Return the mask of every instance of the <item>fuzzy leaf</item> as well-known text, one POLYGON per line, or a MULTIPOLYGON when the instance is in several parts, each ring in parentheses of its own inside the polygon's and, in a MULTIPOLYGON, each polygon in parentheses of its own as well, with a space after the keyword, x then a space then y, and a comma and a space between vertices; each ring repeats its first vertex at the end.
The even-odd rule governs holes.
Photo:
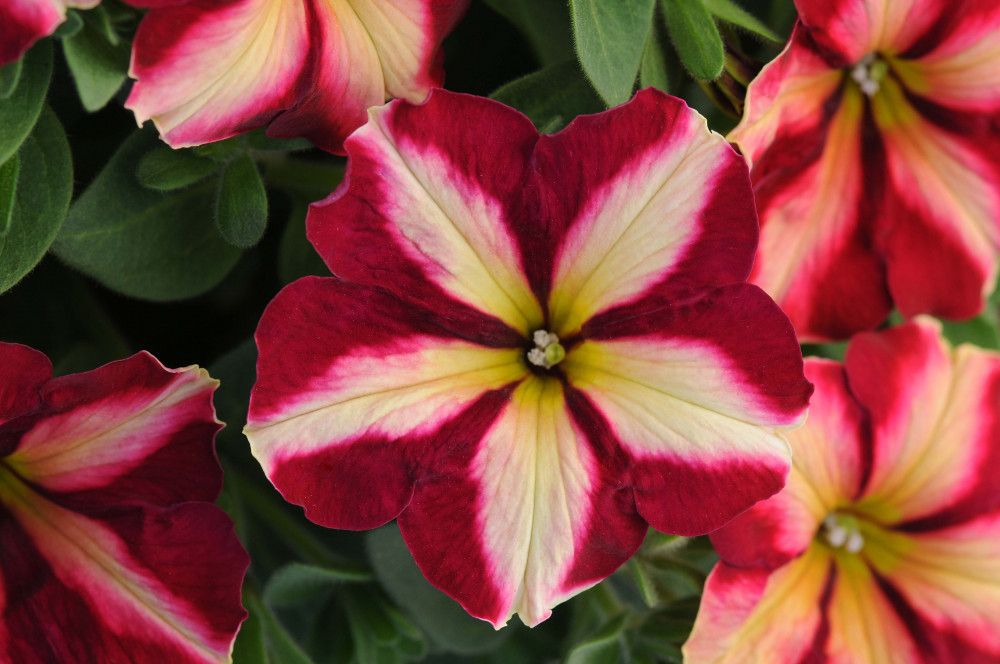
POLYGON ((139 161, 136 175, 140 183, 145 187, 160 191, 170 191, 186 187, 202 180, 219 168, 219 163, 201 156, 192 150, 183 149, 177 150, 162 145, 156 147, 144 155, 139 161))
POLYGON ((41 113, 52 72, 53 60, 51 41, 42 40, 23 57, 23 65, 15 87, 9 95, 0 101, 0 163, 5 163, 18 148, 31 132, 41 113))
POLYGON ((578 115, 598 112, 604 110, 604 104, 584 75, 576 61, 570 61, 526 75, 503 86, 494 92, 491 97, 524 113, 540 130, 555 131, 562 128, 578 115))
POLYGON ((53 249, 61 259, 112 289, 131 296, 156 301, 167 301, 193 297, 213 287, 226 275, 239 258, 240 252, 222 239, 212 222, 213 190, 208 183, 178 192, 160 193, 141 186, 136 177, 137 163, 157 142, 153 132, 138 132, 126 141, 94 181, 73 205, 53 249))
POLYGON ((694 78, 704 80, 713 80, 721 74, 725 59, 724 46, 720 35, 711 15, 702 0, 661 0, 667 27, 676 50, 684 66, 694 78))
POLYGON ((81 101, 86 110, 93 112, 103 108, 121 87, 127 76, 130 52, 130 44, 117 39, 113 44, 104 33, 91 22, 85 22, 80 30, 62 40, 65 57, 81 101))
POLYGON ((7 232, 0 239, 0 292, 6 291, 23 278, 43 257, 55 238, 66 215, 73 189, 72 163, 69 146, 64 132, 54 113, 46 107, 32 133, 23 143, 16 157, 11 157, 18 165, 17 184, 7 232))
POLYGON ((248 248, 259 242, 265 230, 268 216, 268 203, 264 185, 256 166, 248 155, 243 155, 230 163, 223 172, 217 192, 216 207, 216 223, 223 238, 232 245, 242 248, 248 248))
POLYGON ((756 17, 748 12, 731 0, 702 0, 708 11, 719 19, 742 28, 752 33, 776 43, 783 43, 784 39, 756 17))
POLYGON ((20 166, 20 160, 16 153, 0 166, 0 237, 5 236, 10 228, 13 214, 20 166))
POLYGON ((651 27, 655 0, 618 0, 611 2, 600 0, 571 0, 570 5, 577 52, 584 71, 607 104, 613 106, 623 103, 631 97, 647 37, 651 27))
POLYGON ((263 594, 264 602, 275 607, 294 606, 336 585, 370 580, 372 576, 368 570, 355 565, 346 564, 335 568, 314 566, 293 562, 275 572, 268 581, 263 594))

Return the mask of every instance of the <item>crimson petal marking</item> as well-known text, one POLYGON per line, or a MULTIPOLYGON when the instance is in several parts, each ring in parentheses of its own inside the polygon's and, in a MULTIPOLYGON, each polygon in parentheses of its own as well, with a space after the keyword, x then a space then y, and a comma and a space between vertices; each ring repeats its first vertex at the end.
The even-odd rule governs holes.
POLYGON ((946 11, 954 11, 954 5, 944 0, 894 0, 890 3, 883 0, 794 0, 802 22, 811 29, 819 46, 823 49, 832 52, 831 59, 837 67, 857 62, 867 53, 878 51, 903 52, 909 48, 939 21, 946 11))
POLYGON ((883 591, 864 558, 849 553, 836 556, 837 571, 829 611, 830 632, 826 644, 827 662, 862 662, 866 664, 909 664, 924 661, 901 616, 883 591))
POLYGON ((938 36, 925 53, 919 53, 912 62, 894 64, 894 69, 907 89, 954 109, 992 114, 1000 110, 1000 45, 995 33, 1000 27, 1000 7, 989 1, 968 0, 949 8, 946 34, 938 36))
POLYGON ((219 140, 262 125, 297 102, 315 36, 304 3, 273 0, 201 0, 150 9, 140 25, 133 50, 130 75, 137 80, 125 105, 134 111, 139 125, 151 118, 166 142, 177 148, 219 140))
POLYGON ((996 405, 984 399, 1000 371, 1000 357, 965 345, 954 352, 940 336, 940 324, 924 316, 909 324, 876 333, 865 333, 854 338, 846 354, 846 369, 852 391, 871 414, 874 435, 871 477, 860 503, 876 506, 883 522, 909 521, 926 517, 958 504, 980 486, 980 474, 993 472, 986 462, 995 457, 996 405))
POLYGON ((739 155, 718 135, 708 130, 705 120, 679 100, 652 89, 640 91, 630 103, 599 115, 579 118, 558 135, 541 137, 536 152, 537 169, 548 201, 544 209, 558 210, 562 218, 551 241, 557 246, 549 305, 552 326, 561 337, 571 337, 594 314, 654 292, 673 295, 745 280, 752 263, 757 231, 746 167, 739 155))
POLYGON ((4 608, 6 630, 0 629, 0 649, 17 662, 54 661, 69 663, 103 661, 139 661, 153 652, 169 661, 228 663, 236 630, 246 615, 239 603, 240 588, 249 560, 235 536, 230 519, 211 504, 185 503, 166 509, 148 505, 104 510, 100 518, 89 518, 51 503, 0 465, 0 529, 4 534, 0 606, 4 608))
POLYGON ((861 489, 870 460, 866 457, 871 443, 864 411, 849 391, 843 366, 833 361, 810 358, 805 361, 805 376, 814 384, 816 391, 811 401, 809 417, 801 428, 788 432, 787 437, 792 450, 793 466, 785 488, 775 496, 756 505, 710 536, 724 562, 739 566, 763 566, 773 570, 803 552, 811 543, 825 517, 831 512, 852 502, 861 489))
POLYGON ((472 614, 501 627, 515 611, 527 625, 535 625, 550 616, 552 607, 604 578, 636 551, 646 530, 630 503, 604 500, 615 492, 604 465, 591 450, 584 431, 570 415, 561 383, 553 378, 530 377, 515 389, 502 413, 484 434, 465 471, 467 479, 448 480, 472 486, 464 494, 474 505, 463 514, 447 506, 457 495, 418 486, 411 506, 400 517, 400 524, 416 559, 431 580, 464 604, 472 614), (483 570, 468 564, 466 546, 454 543, 468 538, 468 532, 477 533, 473 540, 480 543, 483 570), (440 536, 441 515, 448 515, 445 522, 462 524, 465 532, 459 536, 459 528, 445 526, 457 537, 447 541, 440 536), (475 587, 496 588, 488 603, 482 602, 475 587))
POLYGON ((826 133, 805 134, 793 144, 777 143, 755 163, 753 174, 761 217, 761 241, 751 281, 765 289, 791 318, 801 341, 817 341, 847 337, 855 330, 876 326, 888 313, 892 305, 884 284, 886 267, 870 245, 868 225, 870 216, 877 205, 870 193, 875 184, 864 182, 862 131, 864 104, 860 91, 849 86, 843 90, 840 107, 832 117, 826 133), (788 165, 780 151, 812 150, 815 141, 816 161, 788 165))
MULTIPOLYGON (((871 558, 876 569, 901 595, 922 620, 938 632, 954 634, 968 642, 1000 657, 1000 512, 994 512, 959 525, 937 530, 909 535, 894 535, 883 549, 873 550, 871 558)), ((876 539, 872 545, 881 544, 876 539)))
MULTIPOLYGON (((52 376, 52 365, 48 358, 41 353, 24 345, 0 342, 0 424, 32 410, 40 403, 39 389, 52 376)), ((0 456, 6 456, 10 451, 0 448, 0 456)))
MULTIPOLYGON (((816 46, 807 30, 797 24, 788 43, 782 53, 765 67, 748 87, 744 117, 727 138, 737 144, 751 166, 777 141, 786 136, 821 133, 825 117, 824 106, 840 87, 843 80, 842 73, 830 68, 829 64, 816 53, 816 46)), ((800 154, 808 154, 808 150, 801 150, 800 154)))
POLYGON ((891 190, 876 242, 886 256, 890 289, 901 312, 908 316, 923 312, 950 317, 969 317, 981 311, 984 297, 991 292, 997 277, 997 253, 1000 247, 1000 161, 995 152, 1000 145, 992 129, 967 139, 929 123, 908 103, 900 86, 889 79, 872 102, 872 110, 885 147, 891 190))
POLYGON ((92 371, 50 380, 41 391, 44 415, 19 436, 16 447, 4 461, 23 478, 48 492, 77 495, 72 499, 91 506, 137 500, 165 506, 185 500, 214 501, 221 487, 221 473, 211 441, 222 425, 215 417, 211 396, 218 383, 197 367, 170 371, 145 351, 126 360, 111 363, 92 371))
MULTIPOLYGON (((392 456, 392 441, 428 437, 480 400, 484 394, 520 380, 528 374, 521 348, 492 348, 457 337, 436 326, 433 315, 412 308, 383 291, 327 279, 311 278, 290 285, 272 301, 262 318, 256 335, 260 353, 258 379, 252 395, 246 432, 256 458, 286 497, 303 496, 316 500, 312 483, 326 478, 318 467, 301 474, 287 470, 287 482, 277 479, 282 467, 300 467, 299 461, 324 453, 358 455, 351 447, 392 456)), ((332 520, 320 511, 310 517, 325 523, 332 520)), ((408 493, 406 478, 401 478, 397 488, 408 493)))
POLYGON ((65 5, 59 0, 6 0, 0 11, 0 66, 16 61, 38 40, 52 33, 65 17, 65 5))
POLYGON ((689 664, 801 664, 813 650, 816 636, 823 622, 822 599, 830 583, 832 571, 829 553, 814 545, 797 558, 776 572, 760 569, 743 569, 722 563, 718 564, 709 575, 694 628, 683 648, 685 662, 689 664))
POLYGON ((436 90, 425 104, 418 107, 398 101, 370 112, 370 121, 346 143, 353 164, 346 180, 329 199, 312 207, 307 224, 310 239, 335 274, 351 281, 387 288, 400 297, 437 311, 453 308, 455 301, 500 319, 526 337, 543 324, 543 315, 526 277, 514 225, 525 223, 524 201, 532 197, 525 180, 530 151, 539 136, 527 118, 496 102, 436 90), (463 132, 453 132, 456 120, 464 125, 463 132))

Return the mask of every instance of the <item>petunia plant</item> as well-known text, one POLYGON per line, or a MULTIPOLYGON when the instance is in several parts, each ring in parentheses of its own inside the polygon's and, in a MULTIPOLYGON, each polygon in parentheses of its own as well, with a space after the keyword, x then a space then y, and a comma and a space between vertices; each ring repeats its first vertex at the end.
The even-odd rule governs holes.
POLYGON ((946 663, 999 662, 992 464, 1000 299, 997 288, 999 14, 993 0, 0 0, 0 626, 0 663, 137 662, 268 664, 498 663, 679 664, 703 661, 946 663))
POLYGON ((9 662, 78 662, 153 661, 196 662, 228 662, 238 627, 246 615, 240 603, 240 590, 248 559, 227 516, 212 504, 221 489, 221 473, 212 444, 221 424, 216 420, 211 398, 217 384, 199 367, 169 371, 145 353, 84 373, 51 379, 52 366, 44 355, 23 345, 2 343, 0 347, 0 559, 1 654, 9 662))
POLYGON ((761 245, 752 280, 771 294, 791 317, 801 338, 810 340, 841 339, 881 323, 895 305, 904 316, 926 313, 965 320, 981 312, 997 278, 997 256, 1000 249, 1000 159, 997 147, 1000 100, 996 82, 1000 64, 1000 11, 994 3, 969 0, 948 4, 929 0, 841 0, 796 0, 801 18, 787 47, 750 86, 744 119, 730 135, 751 162, 762 227, 761 245))
POLYGON ((710 536, 722 559, 709 577, 697 623, 685 650, 687 662, 803 661, 877 663, 988 662, 1000 659, 1000 487, 992 475, 1000 452, 1000 354, 965 345, 954 348, 940 337, 940 325, 922 317, 895 329, 858 335, 849 343, 845 363, 808 358, 805 371, 817 387, 806 426, 790 435, 795 461, 787 488, 710 536))
POLYGON ((287 287, 267 309, 256 334, 260 355, 246 433, 266 473, 286 498, 305 507, 307 516, 322 525, 353 529, 378 527, 397 516, 404 538, 427 577, 479 617, 502 626, 515 611, 530 626, 548 618, 551 607, 610 574, 638 548, 649 524, 662 531, 694 536, 713 530, 783 485, 789 461, 782 430, 802 423, 811 391, 788 320, 760 290, 745 283, 757 234, 746 164, 681 101, 647 90, 625 105, 599 115, 579 118, 557 135, 540 137, 526 117, 495 102, 438 91, 421 107, 395 102, 380 110, 347 143, 351 168, 339 190, 313 208, 307 221, 310 238, 338 279, 306 278, 287 287))

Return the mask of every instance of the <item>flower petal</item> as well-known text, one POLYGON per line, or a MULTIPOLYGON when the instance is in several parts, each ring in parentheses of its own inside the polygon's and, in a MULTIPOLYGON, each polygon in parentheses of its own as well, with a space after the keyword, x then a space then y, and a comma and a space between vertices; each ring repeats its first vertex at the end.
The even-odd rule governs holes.
POLYGON ((0 11, 0 66, 18 60, 38 40, 51 34, 65 18, 65 4, 59 0, 6 0, 0 11))
POLYGON ((852 502, 860 490, 869 464, 870 436, 864 411, 848 390, 843 366, 833 361, 810 358, 805 361, 805 375, 815 386, 808 418, 803 426, 786 434, 792 450, 793 466, 785 488, 776 495, 756 505, 710 536, 723 561, 736 566, 763 566, 774 569, 802 552, 811 544, 827 514, 852 502))
POLYGON ((344 139, 365 121, 365 109, 398 94, 419 102, 441 79, 439 44, 464 11, 468 0, 407 0, 386 5, 367 0, 344 2, 286 2, 282 0, 196 0, 167 7, 157 3, 144 19, 136 36, 131 75, 138 80, 126 105, 135 111, 139 123, 152 118, 166 141, 176 148, 220 139, 271 123, 269 134, 282 137, 304 136, 323 149, 341 154, 344 139))
POLYGON ((152 8, 143 19, 135 38, 130 75, 138 79, 125 105, 134 111, 139 125, 152 118, 165 141, 176 148, 224 139, 237 133, 264 125, 280 112, 295 105, 300 95, 301 79, 315 45, 314 21, 307 20, 306 3, 275 0, 199 0, 172 6, 152 8))
POLYGON ((169 508, 142 505, 104 510, 99 517, 88 517, 52 503, 0 466, 0 531, 4 544, 0 552, 0 606, 5 616, 0 628, 0 650, 16 662, 88 662, 141 661, 154 652, 165 661, 228 663, 236 631, 246 614, 240 605, 240 588, 249 560, 235 536, 231 521, 215 506, 204 503, 185 503, 169 508))
POLYGON ((868 53, 878 51, 902 52, 908 49, 937 22, 945 11, 952 10, 953 5, 943 0, 894 0, 890 3, 883 0, 795 0, 801 21, 811 29, 818 44, 824 49, 833 52, 829 57, 842 59, 845 64, 852 64, 868 53))
POLYGON ((678 297, 690 292, 747 279, 758 235, 746 165, 722 137, 708 130, 705 120, 679 100, 650 89, 639 92, 631 102, 605 113, 579 118, 557 135, 541 137, 534 157, 553 225, 551 241, 556 249, 549 308, 552 328, 562 337, 571 337, 593 315, 653 293, 678 297))
MULTIPOLYGON (((279 294, 264 313, 256 335, 259 349, 258 378, 252 395, 246 432, 257 460, 287 500, 305 506, 308 517, 326 526, 344 528, 371 528, 393 519, 409 501, 413 483, 424 472, 432 472, 435 454, 449 454, 428 441, 448 440, 441 428, 466 416, 488 394, 523 379, 527 373, 522 348, 490 348, 452 335, 428 321, 427 313, 416 311, 382 291, 345 284, 332 279, 310 278, 294 283, 279 294)), ((499 406, 486 418, 484 427, 499 413, 499 406)), ((460 446, 477 441, 455 441, 460 446)))
POLYGON ((888 168, 888 195, 875 238, 876 246, 887 256, 889 287, 902 314, 909 316, 924 312, 946 317, 969 318, 982 310, 985 296, 992 291, 997 275, 997 253, 1000 248, 1000 144, 996 129, 984 125, 965 136, 955 132, 962 122, 940 126, 923 117, 911 104, 901 86, 889 79, 872 101, 872 111, 882 137, 888 168))
MULTIPOLYGON (((901 598, 929 630, 954 637, 1000 658, 1000 513, 995 512, 957 526, 895 537, 888 551, 873 551, 872 558, 879 572, 899 593, 901 598)), ((937 647, 949 651, 961 646, 946 639, 938 639, 937 647)), ((942 654, 932 661, 951 661, 942 654)), ((967 661, 958 657, 954 661, 967 661)))
POLYGON ((903 55, 911 61, 901 65, 894 64, 894 70, 909 90, 950 108, 976 112, 995 113, 1000 109, 1000 42, 995 38, 1000 25, 1000 6, 988 0, 967 0, 950 6, 947 18, 903 55))
MULTIPOLYGON (((370 113, 370 121, 346 143, 352 164, 347 178, 330 198, 310 208, 308 236, 334 273, 353 282, 386 288, 403 299, 438 312, 469 308, 495 316, 526 337, 543 324, 541 309, 526 276, 518 239, 525 224, 536 224, 539 217, 528 209, 532 195, 525 171, 538 134, 526 117, 493 101, 438 90, 421 107, 398 101, 370 113)), ((460 332, 466 325, 459 319, 454 328, 460 332)))
MULTIPOLYGON (((52 365, 45 355, 24 345, 0 342, 0 424, 32 410, 40 403, 39 389, 52 376, 52 365)), ((0 443, 0 456, 5 456, 11 452, 5 448, 10 442, 0 443)))
POLYGON ((830 69, 815 51, 816 47, 806 33, 796 30, 788 47, 749 87, 746 117, 729 137, 738 143, 753 165, 751 174, 760 215, 761 237, 751 281, 765 289, 790 317, 801 340, 810 341, 844 338, 858 330, 874 327, 887 316, 892 306, 885 284, 884 263, 871 247, 869 225, 880 199, 873 197, 880 175, 865 164, 868 156, 863 145, 865 103, 857 87, 842 85, 843 73, 830 69))
POLYGON ((856 555, 843 553, 836 556, 836 578, 829 607, 829 634, 826 645, 827 662, 856 662, 868 664, 896 663, 905 664, 924 661, 900 614, 882 589, 864 559, 856 555))
POLYGON ((5 462, 32 485, 58 495, 76 494, 73 499, 94 508, 127 500, 146 502, 164 506, 187 500, 215 501, 221 488, 221 472, 211 443, 222 424, 216 420, 211 396, 218 384, 201 368, 168 370, 145 351, 124 361, 115 362, 85 373, 51 379, 40 392, 44 403, 39 415, 10 423, 9 428, 24 429, 5 462))
POLYGON ((637 550, 647 530, 644 522, 638 518, 628 490, 619 490, 621 468, 613 474, 611 464, 598 461, 578 423, 570 418, 561 382, 552 378, 531 377, 516 388, 503 411, 483 437, 467 467, 454 466, 450 475, 438 473, 418 486, 411 503, 398 522, 415 558, 430 580, 461 602, 472 614, 501 627, 515 611, 530 627, 549 617, 552 607, 609 575, 637 550), (483 587, 496 590, 484 594, 483 587))
POLYGON ((612 435, 632 459, 637 508, 655 529, 688 535, 701 534, 716 529, 759 500, 769 497, 783 486, 790 464, 788 444, 778 430, 802 424, 812 386, 803 378, 801 361, 787 320, 761 290, 745 284, 731 284, 685 304, 650 301, 594 318, 584 329, 584 341, 569 352, 562 365, 570 384, 583 392, 609 426, 612 435))
POLYGON ((954 352, 940 336, 940 324, 922 317, 918 321, 877 333, 859 334, 847 349, 846 368, 852 392, 870 413, 874 434, 871 478, 860 501, 860 508, 869 510, 881 523, 895 523, 930 517, 950 508, 964 513, 997 509, 1000 494, 992 477, 1000 455, 996 448, 1000 428, 996 398, 1000 391, 1000 356, 965 345, 954 352))
POLYGON ((820 648, 825 626, 824 606, 828 600, 832 569, 828 550, 813 545, 799 557, 773 573, 759 569, 743 569, 720 563, 714 568, 707 581, 698 615, 691 635, 682 648, 687 664, 744 664, 751 661, 772 664, 798 664, 810 660, 806 657, 820 648))

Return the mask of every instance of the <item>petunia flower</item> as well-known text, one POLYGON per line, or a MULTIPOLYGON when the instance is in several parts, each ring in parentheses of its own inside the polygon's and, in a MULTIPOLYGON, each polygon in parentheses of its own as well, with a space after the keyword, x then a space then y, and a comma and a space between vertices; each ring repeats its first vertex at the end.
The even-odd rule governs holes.
POLYGON ((968 318, 978 313, 995 284, 1000 243, 1000 38, 1000 4, 985 0, 795 0, 801 17, 786 48, 750 86, 744 118, 731 135, 751 163, 761 223, 761 244, 751 281, 763 287, 787 312, 802 340, 842 339, 882 322, 894 304, 905 317, 924 312, 948 318, 968 318))
POLYGON ((146 662, 207 663, 228 662, 238 627, 246 615, 240 603, 240 586, 249 561, 227 516, 212 504, 221 489, 221 470, 215 457, 213 440, 222 423, 216 420, 211 397, 217 383, 196 367, 170 371, 145 352, 85 373, 51 379, 52 366, 43 354, 18 344, 0 344, 0 555, 0 661, 42 663, 146 662))
POLYGON ((137 80, 125 105, 134 111, 139 124, 151 118, 165 141, 173 147, 185 147, 223 139, 251 129, 268 126, 268 134, 277 137, 305 137, 323 149, 342 154, 344 138, 365 122, 367 108, 397 97, 419 102, 443 80, 441 42, 465 11, 469 0, 352 0, 335 2, 304 0, 140 0, 153 6, 139 27, 134 43, 130 75, 137 80))
POLYGON ((552 607, 607 576, 635 552, 650 525, 664 531, 694 535, 714 529, 784 485, 790 454, 781 431, 802 422, 811 390, 789 321, 762 291, 746 283, 758 232, 747 170, 743 160, 681 101, 648 89, 621 108, 578 119, 557 135, 540 136, 525 116, 493 101, 436 90, 424 105, 396 102, 369 112, 370 121, 347 141, 349 176, 329 199, 314 205, 308 219, 308 236, 337 278, 304 278, 285 288, 266 309, 256 334, 260 354, 246 431, 255 455, 278 490, 320 525, 351 529, 373 528, 395 519, 426 577, 476 616, 501 627, 515 611, 530 626, 548 618, 552 607))
POLYGON ((713 663, 978 664, 1000 661, 1000 485, 995 476, 1000 457, 1000 354, 964 344, 955 349, 940 337, 940 325, 922 316, 914 322, 881 332, 861 333, 849 343, 845 365, 826 360, 806 360, 806 375, 817 385, 806 426, 790 434, 794 464, 785 489, 710 536, 722 560, 709 576, 695 628, 684 650, 687 664, 713 663))
POLYGON ((0 12, 0 66, 16 61, 38 40, 52 34, 65 19, 67 8, 89 9, 96 6, 101 0, 4 0, 0 12))

